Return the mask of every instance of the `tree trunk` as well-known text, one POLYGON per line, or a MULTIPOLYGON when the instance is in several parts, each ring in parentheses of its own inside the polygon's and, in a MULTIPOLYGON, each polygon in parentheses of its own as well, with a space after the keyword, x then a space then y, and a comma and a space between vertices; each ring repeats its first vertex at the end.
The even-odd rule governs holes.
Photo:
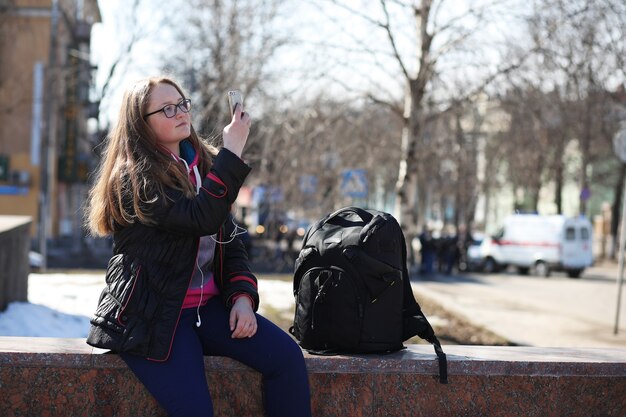
POLYGON ((565 165, 563 161, 565 152, 564 152, 566 137, 565 139, 564 131, 561 131, 558 138, 559 142, 554 158, 555 192, 554 198, 557 210, 557 214, 563 214, 563 201, 564 173, 564 167, 565 165))
MULTIPOLYGON (((554 201, 557 210, 557 214, 563 214, 563 191, 565 179, 565 166, 564 159, 567 136, 565 125, 562 123, 559 129, 555 129, 551 131, 550 136, 556 138, 556 144, 552 160, 555 185, 554 196, 554 201)), ((564 109, 560 105, 560 111, 563 116, 562 119, 566 120, 564 109)))
POLYGON ((430 50, 433 36, 427 30, 432 0, 422 0, 420 11, 416 16, 420 30, 420 44, 419 69, 416 77, 408 79, 408 93, 404 104, 405 126, 403 130, 402 145, 403 154, 400 166, 396 192, 398 198, 400 221, 411 232, 417 230, 419 218, 416 209, 418 204, 422 203, 424 199, 419 194, 424 192, 419 185, 419 178, 423 173, 421 149, 418 145, 420 141, 422 128, 421 123, 423 112, 423 100, 426 87, 431 77, 430 50))
POLYGON ((581 150, 582 156, 580 190, 580 215, 587 215, 587 204, 590 196, 589 181, 587 173, 587 168, 590 163, 590 151, 592 139, 592 122, 593 118, 592 111, 593 111, 592 106, 593 106, 591 93, 594 82, 591 66, 589 65, 587 74, 589 82, 587 86, 588 91, 584 101, 585 103, 584 128, 583 126, 584 133, 581 139, 581 150))

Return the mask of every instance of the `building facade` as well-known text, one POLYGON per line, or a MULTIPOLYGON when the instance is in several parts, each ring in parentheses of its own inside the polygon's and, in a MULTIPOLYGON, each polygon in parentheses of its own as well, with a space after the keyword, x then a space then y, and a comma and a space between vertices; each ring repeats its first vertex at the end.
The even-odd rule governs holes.
POLYGON ((90 41, 92 25, 102 20, 96 0, 0 0, 0 215, 27 215, 33 218, 31 236, 42 243, 60 236, 75 236, 79 234, 82 221, 80 208, 86 192, 86 181, 91 151, 87 121, 93 114, 94 105, 88 101, 93 69, 90 63, 90 41))

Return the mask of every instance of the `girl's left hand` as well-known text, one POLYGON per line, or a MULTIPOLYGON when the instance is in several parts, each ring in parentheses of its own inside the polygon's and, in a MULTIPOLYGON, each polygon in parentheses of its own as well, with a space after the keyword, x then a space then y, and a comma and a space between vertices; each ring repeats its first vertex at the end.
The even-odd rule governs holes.
POLYGON ((232 338, 242 338, 251 337, 257 332, 257 323, 256 316, 252 308, 252 301, 246 296, 240 296, 235 302, 230 312, 230 317, 229 321, 232 338))

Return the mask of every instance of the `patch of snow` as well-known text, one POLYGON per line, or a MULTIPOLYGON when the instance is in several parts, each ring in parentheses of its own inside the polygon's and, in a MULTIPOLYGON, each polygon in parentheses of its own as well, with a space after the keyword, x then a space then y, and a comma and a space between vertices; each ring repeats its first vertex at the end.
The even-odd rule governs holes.
MULTIPOLYGON (((95 310, 101 292, 105 285, 104 272, 87 273, 52 273, 48 274, 34 273, 29 274, 28 293, 28 302, 11 302, 6 310, 0 313, 0 336, 61 337, 75 338, 86 337, 89 329, 89 319, 95 310)), ((292 283, 278 280, 259 280, 259 292, 261 300, 259 313, 263 314, 264 309, 269 307, 279 310, 286 310, 286 314, 292 315, 294 300, 292 289, 292 283)))

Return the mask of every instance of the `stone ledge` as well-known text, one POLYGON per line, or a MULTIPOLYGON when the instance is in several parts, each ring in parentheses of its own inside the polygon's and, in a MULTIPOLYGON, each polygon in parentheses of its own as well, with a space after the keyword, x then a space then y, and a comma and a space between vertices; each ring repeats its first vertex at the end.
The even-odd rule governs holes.
POLYGON ((32 221, 32 217, 28 216, 10 215, 0 215, 0 233, 10 230, 14 229, 21 226, 29 226, 32 221))
MULTIPOLYGON (((583 376, 590 375, 626 377, 626 348, 554 348, 475 346, 445 346, 448 359, 448 372, 450 376, 457 375, 583 376)), ((71 368, 95 367, 122 368, 126 366, 117 355, 111 355, 102 350, 89 347, 82 338, 74 338, 0 337, 0 366, 64 367, 71 368)), ((402 373, 436 376, 438 371, 433 350, 429 345, 408 345, 407 349, 390 354, 319 356, 305 353, 309 373, 402 373)), ((246 366, 226 357, 205 357, 206 370, 246 370, 246 366)))
POLYGON ((29 232, 31 224, 31 218, 27 216, 0 216, 0 311, 4 311, 11 302, 18 301, 26 301, 28 297, 29 250, 30 244, 30 239, 29 232))
MULTIPOLYGON (((448 359, 450 385, 440 385, 437 380, 438 370, 433 348, 428 345, 411 345, 405 350, 387 355, 315 356, 305 354, 311 385, 314 416, 444 415, 535 416, 626 416, 626 348, 562 348, 459 346, 444 346, 448 359)), ((0 337, 0 397, 10 399, 0 403, 0 415, 83 415, 96 416, 159 415, 163 413, 117 355, 106 354, 85 344, 84 339, 0 337)), ((263 414, 259 375, 251 369, 231 359, 222 357, 205 357, 205 364, 217 416, 258 416, 263 414), (242 390, 241 386, 254 386, 249 390, 242 390)))

